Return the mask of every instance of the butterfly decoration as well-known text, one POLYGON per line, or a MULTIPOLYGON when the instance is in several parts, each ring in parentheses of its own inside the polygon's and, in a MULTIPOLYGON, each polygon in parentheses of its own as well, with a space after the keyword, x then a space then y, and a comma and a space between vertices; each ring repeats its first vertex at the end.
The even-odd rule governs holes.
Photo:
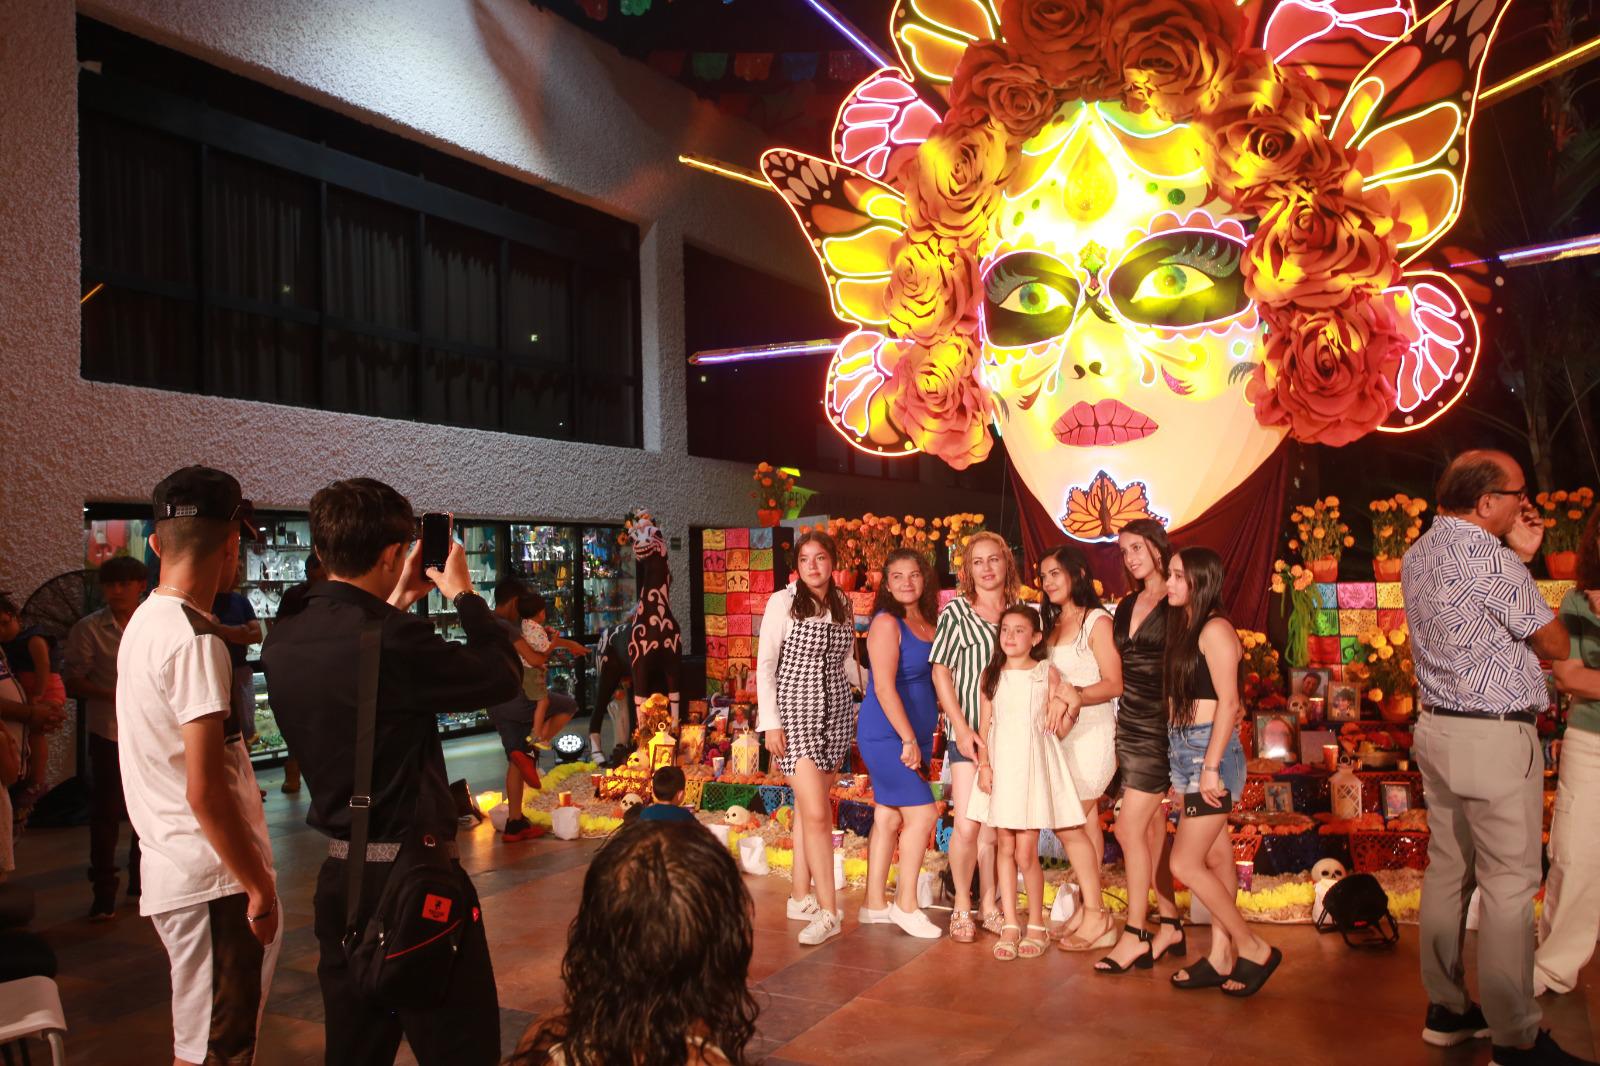
POLYGON ((1138 519, 1166 521, 1151 510, 1145 484, 1139 481, 1132 482, 1125 488, 1119 487, 1106 471, 1100 470, 1087 488, 1073 488, 1068 492, 1066 513, 1057 521, 1068 534, 1081 540, 1094 541, 1114 538, 1128 522, 1138 519))

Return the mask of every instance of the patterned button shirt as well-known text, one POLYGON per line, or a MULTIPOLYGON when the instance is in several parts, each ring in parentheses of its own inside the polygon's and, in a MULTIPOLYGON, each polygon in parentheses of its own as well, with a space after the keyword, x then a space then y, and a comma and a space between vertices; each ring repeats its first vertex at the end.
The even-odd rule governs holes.
POLYGON ((1524 563, 1497 538, 1476 525, 1454 517, 1440 516, 1404 556, 1402 583, 1406 614, 1411 633, 1416 673, 1423 705, 1501 716, 1514 711, 1544 708, 1549 699, 1537 657, 1525 641, 1554 618, 1524 563))
POLYGON ((979 726, 979 694, 981 675, 993 655, 999 627, 985 621, 966 598, 959 595, 941 610, 937 620, 935 636, 930 652, 930 662, 943 665, 950 670, 962 713, 973 730, 979 726))

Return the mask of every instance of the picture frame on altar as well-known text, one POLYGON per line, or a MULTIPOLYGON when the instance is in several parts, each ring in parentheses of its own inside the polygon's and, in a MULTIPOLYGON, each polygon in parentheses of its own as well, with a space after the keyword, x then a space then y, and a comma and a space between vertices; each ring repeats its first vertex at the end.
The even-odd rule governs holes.
POLYGON ((1386 821, 1397 818, 1413 807, 1410 785, 1404 782, 1383 782, 1381 788, 1381 813, 1386 821))
POLYGON ((1293 789, 1289 782, 1282 782, 1275 781, 1264 784, 1264 810, 1270 813, 1289 813, 1294 811, 1293 789))
POLYGON ((1361 702, 1359 690, 1353 685, 1344 683, 1330 685, 1327 706, 1327 719, 1332 722, 1344 722, 1359 721, 1361 716, 1361 702))
POLYGON ((1295 714, 1288 712, 1263 712, 1255 714, 1253 734, 1256 758, 1278 759, 1295 763, 1299 758, 1299 723, 1295 714))
POLYGON ((1298 694, 1309 699, 1328 697, 1331 680, 1331 673, 1327 668, 1300 667, 1289 670, 1289 694, 1291 698, 1298 694))

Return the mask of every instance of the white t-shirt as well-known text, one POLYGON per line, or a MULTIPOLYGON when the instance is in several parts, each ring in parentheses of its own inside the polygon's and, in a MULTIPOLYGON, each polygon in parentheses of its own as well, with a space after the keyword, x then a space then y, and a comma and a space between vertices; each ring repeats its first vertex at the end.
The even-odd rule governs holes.
MULTIPOLYGON (((520 630, 522 638, 531 647, 533 651, 542 653, 550 650, 552 643, 545 626, 530 619, 523 619, 520 623, 520 630)), ((526 659, 522 659, 523 666, 532 668, 533 664, 529 663, 526 659)), ((544 665, 537 668, 543 671, 544 665)))
POLYGON ((142 854, 141 914, 157 914, 244 891, 204 836, 188 802, 183 725, 211 715, 227 715, 223 758, 228 790, 236 800, 267 868, 272 869, 271 848, 260 794, 236 718, 231 715, 232 666, 225 642, 215 634, 213 619, 174 596, 154 594, 138 607, 124 631, 118 654, 116 705, 122 779, 129 817, 140 838, 142 854))

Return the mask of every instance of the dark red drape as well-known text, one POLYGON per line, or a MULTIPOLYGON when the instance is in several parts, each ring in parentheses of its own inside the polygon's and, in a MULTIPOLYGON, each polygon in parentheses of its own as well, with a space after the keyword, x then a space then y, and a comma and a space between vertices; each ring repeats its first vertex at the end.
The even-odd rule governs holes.
MULTIPOLYGON (((1171 533, 1177 547, 1209 546, 1221 554, 1226 573, 1224 598, 1232 619, 1241 627, 1264 630, 1267 617, 1270 570, 1281 522, 1291 460, 1291 446, 1286 443, 1270 456, 1252 475, 1197 519, 1171 533)), ((1010 467, 1009 474, 1019 504, 1027 573, 1033 574, 1044 551, 1070 540, 1086 551, 1095 575, 1111 596, 1125 591, 1117 543, 1085 543, 1066 536, 1010 467)))

